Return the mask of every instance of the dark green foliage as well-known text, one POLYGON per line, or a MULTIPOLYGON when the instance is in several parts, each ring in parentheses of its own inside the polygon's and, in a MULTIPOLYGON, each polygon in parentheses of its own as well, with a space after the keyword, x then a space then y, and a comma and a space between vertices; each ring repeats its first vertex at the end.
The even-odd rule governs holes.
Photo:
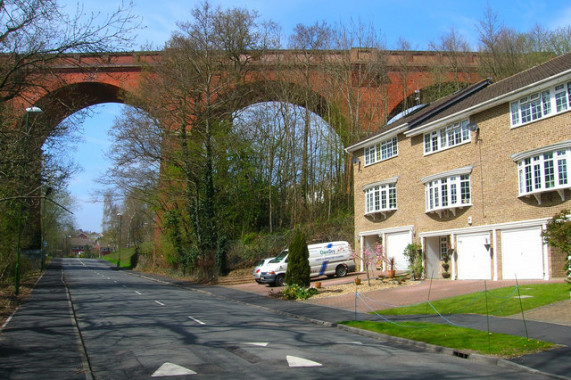
POLYGON ((227 275, 229 271, 227 261, 227 239, 223 237, 218 240, 218 245, 216 253, 216 266, 218 274, 223 275, 227 275))
POLYGON ((569 275, 569 263, 568 259, 571 254, 571 218, 569 218, 571 211, 567 209, 565 209, 556 214, 548 224, 546 229, 542 234, 545 243, 559 250, 567 259, 565 269, 567 269, 569 275))
POLYGON ((305 239, 305 234, 299 230, 297 230, 293 240, 289 247, 288 262, 288 266, 285 277, 285 283, 289 285, 297 285, 305 287, 309 287, 310 279, 309 252, 305 239))
POLYGON ((318 293, 318 289, 312 288, 303 287, 293 284, 295 285, 289 285, 282 291, 282 295, 287 299, 295 300, 299 299, 300 300, 306 300, 312 296, 318 293))
POLYGON ((409 262, 409 268, 411 273, 411 277, 417 280, 421 279, 423 272, 423 258, 421 246, 418 244, 414 243, 409 245, 404 249, 404 254, 407 258, 409 262))
POLYGON ((136 246, 135 248, 135 252, 130 258, 130 268, 133 269, 137 266, 139 259, 140 251, 141 251, 139 246, 136 246))

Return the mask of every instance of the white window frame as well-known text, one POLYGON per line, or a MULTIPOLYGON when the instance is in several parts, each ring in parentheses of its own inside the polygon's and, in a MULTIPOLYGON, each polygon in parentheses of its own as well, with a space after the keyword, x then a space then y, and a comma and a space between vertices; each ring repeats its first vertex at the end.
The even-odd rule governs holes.
POLYGON ((471 173, 473 166, 470 165, 465 167, 425 177, 421 179, 425 186, 425 213, 437 213, 441 218, 443 213, 450 211, 455 216, 456 210, 472 206, 471 173))
POLYGON ((369 147, 365 147, 364 152, 364 159, 365 161, 364 166, 368 166, 397 156, 398 154, 398 140, 397 136, 394 136, 369 147))
POLYGON ((399 177, 393 177, 382 181, 373 183, 363 186, 364 198, 364 207, 365 215, 371 215, 380 214, 386 217, 388 212, 396 211, 398 207, 397 202, 397 194, 396 185, 399 177))
POLYGON ((525 152, 518 153, 511 156, 517 164, 518 182, 518 189, 519 197, 525 197, 534 196, 539 204, 541 204, 541 194, 554 191, 558 192, 562 200, 565 201, 565 189, 571 189, 571 140, 567 140, 560 143, 525 152))
POLYGON ((571 111, 571 81, 567 81, 534 93, 530 94, 510 103, 510 112, 511 128, 518 127, 556 114, 571 111))
POLYGON ((461 145, 471 141, 470 129, 468 128, 469 120, 466 119, 446 126, 442 128, 426 133, 423 136, 424 155, 426 155, 434 153, 461 145))

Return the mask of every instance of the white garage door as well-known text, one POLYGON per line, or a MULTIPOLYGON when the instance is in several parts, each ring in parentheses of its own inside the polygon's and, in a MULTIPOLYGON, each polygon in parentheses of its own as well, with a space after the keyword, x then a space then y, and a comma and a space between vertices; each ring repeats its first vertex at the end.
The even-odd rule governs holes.
POLYGON ((407 270, 409 265, 408 260, 404 255, 404 251, 407 246, 411 243, 411 235, 409 231, 404 232, 392 233, 386 235, 386 250, 388 258, 393 257, 395 258, 395 266, 396 270, 407 270))
POLYGON ((487 232, 478 234, 458 235, 457 242, 457 255, 458 279, 491 279, 491 259, 489 251, 486 249, 485 245, 490 236, 487 232))
POLYGON ((543 250, 541 232, 541 227, 528 228, 513 230, 506 230, 501 232, 502 259, 502 269, 503 279, 543 279, 543 250))

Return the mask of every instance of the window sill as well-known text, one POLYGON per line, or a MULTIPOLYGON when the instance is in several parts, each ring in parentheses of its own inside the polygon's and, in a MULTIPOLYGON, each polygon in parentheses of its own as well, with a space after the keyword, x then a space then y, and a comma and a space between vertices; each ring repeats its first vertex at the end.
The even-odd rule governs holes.
POLYGON ((441 219, 443 215, 447 216, 451 213, 455 216, 456 216, 456 212, 457 210, 461 210, 467 207, 471 207, 473 205, 469 204, 466 204, 458 206, 428 210, 425 212, 428 214, 432 213, 437 214, 441 219))
POLYGON ((562 202, 566 200, 565 193, 565 189, 567 188, 555 188, 553 189, 547 189, 539 191, 533 192, 528 193, 520 195, 519 198, 525 197, 527 198, 534 197, 539 205, 541 205, 542 201, 542 194, 547 193, 553 192, 557 192, 561 198, 562 202))
POLYGON ((364 214, 365 217, 370 217, 374 220, 372 221, 377 221, 377 218, 387 219, 388 218, 388 214, 390 214, 396 211, 398 209, 385 209, 387 210, 382 210, 370 212, 364 214))

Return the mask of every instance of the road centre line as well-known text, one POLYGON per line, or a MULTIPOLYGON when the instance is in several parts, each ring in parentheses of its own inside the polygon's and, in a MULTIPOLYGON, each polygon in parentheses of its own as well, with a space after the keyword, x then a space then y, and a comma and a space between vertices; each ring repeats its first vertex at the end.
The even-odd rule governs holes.
POLYGON ((188 318, 192 320, 201 325, 205 325, 205 323, 191 316, 188 316, 188 318))

